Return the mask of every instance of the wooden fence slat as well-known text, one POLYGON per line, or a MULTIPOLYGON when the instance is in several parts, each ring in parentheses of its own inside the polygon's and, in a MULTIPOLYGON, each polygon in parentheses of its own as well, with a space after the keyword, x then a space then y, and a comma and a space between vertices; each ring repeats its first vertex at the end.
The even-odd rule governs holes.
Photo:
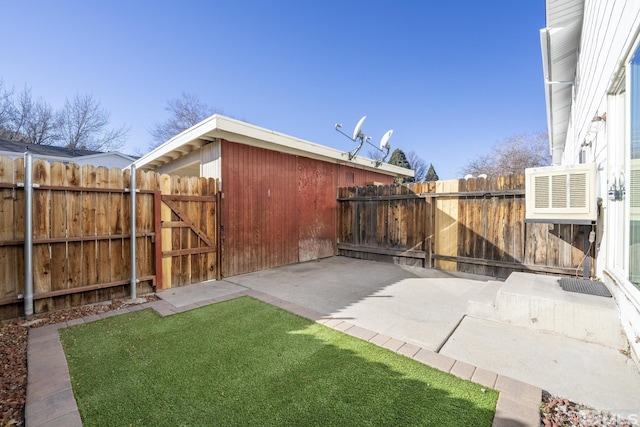
MULTIPOLYGON (((18 283, 18 269, 17 260, 19 248, 15 247, 0 247, 0 299, 16 300, 18 295, 23 292, 18 283)), ((0 191, 0 241, 14 239, 16 234, 15 216, 16 196, 17 191, 9 188, 2 188, 0 191)), ((14 162, 7 157, 0 156, 0 183, 14 183, 14 162)), ((19 310, 17 303, 12 305, 0 307, 0 319, 18 316, 19 310)))
MULTIPOLYGON (((51 263, 51 247, 47 244, 33 245, 33 294, 49 292, 52 288, 51 263)), ((50 213, 51 203, 51 193, 47 190, 40 190, 35 188, 33 194, 33 239, 45 239, 51 237, 51 217, 50 213)), ((33 181, 34 185, 49 185, 51 177, 50 172, 50 164, 44 160, 38 159, 34 159, 33 164, 33 181)), ((45 299, 34 302, 34 312, 37 313, 47 311, 52 308, 52 299, 45 299)))
MULTIPOLYGON (((69 272, 67 242, 51 243, 51 290, 56 291, 69 288, 69 272)), ((51 206, 50 210, 51 220, 51 238, 67 238, 68 221, 67 216, 68 213, 66 192, 57 191, 51 193, 51 206)), ((51 185, 60 186, 64 186, 66 182, 66 166, 61 162, 55 162, 51 164, 51 177, 50 181, 51 185)), ((69 296, 51 301, 54 308, 64 308, 70 301, 69 296)))
MULTIPOLYGON (((123 211, 128 208, 124 206, 124 193, 109 193, 108 197, 109 209, 109 220, 108 229, 109 235, 123 235, 123 221, 124 223, 123 211)), ((110 240, 109 249, 110 264, 109 262, 111 281, 122 280, 126 277, 124 274, 123 266, 125 262, 123 246, 123 238, 115 238, 110 240)), ((124 188, 124 184, 122 171, 114 168, 109 170, 109 180, 108 184, 110 188, 124 188)))
MULTIPOLYGON (((82 236, 96 236, 96 193, 87 191, 82 193, 81 202, 81 208, 82 212, 81 216, 82 236)), ((93 285, 98 283, 96 267, 96 241, 86 241, 82 243, 82 274, 81 283, 84 285, 93 285)), ((95 167, 91 165, 85 165, 81 167, 81 187, 88 189, 96 188, 96 174, 95 167)), ((84 303, 93 303, 97 302, 97 296, 95 292, 86 293, 86 299, 83 300, 84 303)))
MULTIPOLYGON (((110 240, 101 240, 96 242, 96 271, 97 283, 107 283, 112 281, 110 263, 110 240)), ((109 193, 96 193, 95 197, 96 205, 96 235, 108 235, 110 231, 109 228, 109 193)), ((96 170, 96 188, 109 188, 109 170, 105 167, 98 167, 96 170)))
MULTIPOLYGON (((173 269, 172 258, 162 258, 162 271, 163 289, 167 289, 172 287, 172 267, 173 269)), ((164 228, 161 230, 162 238, 162 246, 161 251, 168 251, 172 250, 172 237, 173 233, 171 229, 164 228)), ((161 194, 166 195, 171 195, 171 176, 164 174, 160 178, 160 186, 161 194)), ((166 204, 162 203, 161 206, 161 221, 172 221, 172 211, 166 204)))

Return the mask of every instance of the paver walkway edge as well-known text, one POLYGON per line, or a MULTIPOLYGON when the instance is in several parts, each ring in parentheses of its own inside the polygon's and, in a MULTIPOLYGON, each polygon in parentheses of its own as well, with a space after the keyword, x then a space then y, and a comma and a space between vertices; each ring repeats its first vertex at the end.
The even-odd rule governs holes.
POLYGON ((328 316, 255 290, 247 290, 189 306, 177 307, 163 300, 129 306, 123 309, 29 330, 27 353, 28 365, 27 393, 25 409, 25 427, 83 426, 72 389, 66 359, 59 338, 58 329, 102 319, 147 308, 153 308, 163 317, 211 304, 243 296, 249 296, 369 342, 414 359, 424 364, 499 391, 499 395, 492 427, 538 427, 540 423, 539 407, 542 389, 471 365, 431 351, 328 316))

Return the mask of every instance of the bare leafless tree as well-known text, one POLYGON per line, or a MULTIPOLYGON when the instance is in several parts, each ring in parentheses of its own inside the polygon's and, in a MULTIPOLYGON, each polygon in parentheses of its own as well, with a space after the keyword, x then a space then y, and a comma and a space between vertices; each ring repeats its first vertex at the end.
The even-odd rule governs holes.
POLYGON ((56 114, 50 105, 43 101, 39 101, 32 105, 31 115, 25 124, 23 130, 24 140, 27 142, 40 145, 51 145, 55 143, 58 138, 59 122, 56 114))
POLYGON ((425 160, 420 157, 416 152, 412 150, 408 153, 406 157, 409 163, 415 174, 414 178, 415 182, 423 182, 429 167, 425 160))
POLYGON ((7 107, 9 119, 6 128, 6 138, 12 140, 18 140, 34 144, 47 145, 55 143, 57 135, 58 125, 55 113, 50 105, 45 102, 40 100, 36 101, 33 100, 30 88, 26 87, 17 94, 13 102, 9 101, 7 107))
POLYGON ((92 95, 82 95, 76 94, 71 100, 67 99, 64 107, 58 115, 59 125, 59 135, 58 144, 73 149, 86 149, 100 151, 114 150, 123 146, 129 131, 125 126, 118 128, 109 128, 110 113, 100 106, 99 102, 93 99, 92 95))
POLYGON ((10 129, 9 140, 24 140, 24 130, 28 122, 33 121, 32 118, 34 107, 34 105, 31 94, 31 89, 25 86, 25 88, 17 94, 14 101, 9 106, 10 129))
POLYGON ((179 97, 171 99, 167 102, 165 109, 170 115, 164 122, 156 122, 149 130, 152 140, 149 148, 155 148, 178 134, 200 122, 210 116, 217 113, 223 112, 214 108, 201 101, 196 94, 188 93, 183 92, 179 97))
POLYGON ((0 138, 8 138, 10 133, 10 115, 12 107, 11 102, 11 98, 13 94, 13 90, 9 90, 5 87, 4 80, 0 79, 0 138))
POLYGON ((534 133, 532 134, 520 134, 511 136, 496 144, 491 148, 490 152, 471 160, 459 171, 461 175, 471 174, 476 175, 484 173, 490 176, 495 176, 519 174, 524 173, 525 169, 530 167, 545 166, 551 164, 551 158, 549 154, 548 141, 547 133, 534 133))
POLYGON ((101 151, 120 148, 124 143, 129 130, 124 127, 114 129, 108 127, 110 115, 91 95, 77 95, 71 99, 67 99, 63 108, 56 112, 51 105, 44 101, 33 99, 31 88, 26 86, 21 92, 15 93, 13 89, 9 91, 4 86, 4 82, 0 79, 0 138, 43 145, 57 145, 72 148, 80 148, 101 151))

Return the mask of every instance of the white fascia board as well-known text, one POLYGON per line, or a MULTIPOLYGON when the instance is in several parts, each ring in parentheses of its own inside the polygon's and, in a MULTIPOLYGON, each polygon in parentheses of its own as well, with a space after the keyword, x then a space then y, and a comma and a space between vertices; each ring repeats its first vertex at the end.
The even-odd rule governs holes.
POLYGON ((374 160, 359 157, 351 161, 348 160, 348 153, 263 128, 244 122, 216 114, 178 135, 139 159, 134 164, 138 167, 144 167, 164 157, 176 157, 171 155, 185 145, 190 145, 195 141, 210 140, 217 138, 252 146, 273 150, 289 154, 356 167, 394 176, 413 177, 415 171, 384 163, 377 167, 374 160))

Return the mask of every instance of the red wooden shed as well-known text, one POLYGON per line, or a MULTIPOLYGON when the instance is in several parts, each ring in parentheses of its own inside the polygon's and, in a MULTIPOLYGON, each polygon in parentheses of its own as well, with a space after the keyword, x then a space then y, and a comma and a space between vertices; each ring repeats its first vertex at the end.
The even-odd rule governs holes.
POLYGON ((361 186, 373 182, 390 185, 395 177, 413 176, 413 171, 387 164, 376 165, 375 161, 360 156, 350 161, 347 153, 216 114, 176 136, 135 162, 136 167, 174 175, 211 177, 219 180, 221 193, 222 275, 226 277, 288 264, 336 255, 336 226, 337 188, 347 186, 361 186))

